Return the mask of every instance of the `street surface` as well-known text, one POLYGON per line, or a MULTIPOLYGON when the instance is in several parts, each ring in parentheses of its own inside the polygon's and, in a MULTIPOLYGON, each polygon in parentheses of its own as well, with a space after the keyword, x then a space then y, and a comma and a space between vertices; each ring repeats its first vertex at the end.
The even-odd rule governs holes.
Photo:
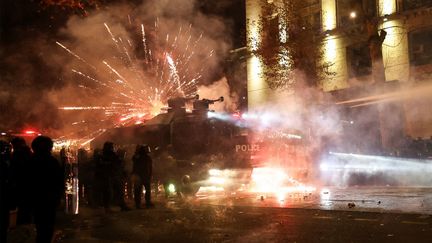
MULTIPOLYGON (((227 195, 216 193, 200 194, 196 197, 186 198, 165 198, 161 196, 155 199, 156 207, 152 209, 145 209, 120 212, 119 208, 113 207, 114 213, 104 213, 103 209, 93 209, 82 204, 79 215, 58 215, 59 242, 432 242, 432 188, 396 188, 379 187, 375 188, 350 188, 340 189, 330 188, 307 195, 292 195, 282 200, 270 195, 255 195, 248 193, 239 193, 227 195)), ((22 233, 18 235, 16 229, 10 240, 23 238, 22 233)), ((31 237, 34 232, 26 232, 31 237)), ((31 242, 27 236, 27 241, 19 242, 31 242)))
POLYGON ((432 188, 412 187, 363 187, 333 188, 319 188, 313 193, 299 193, 287 195, 283 200, 272 194, 246 194, 248 193, 241 194, 237 193, 228 196, 224 196, 219 193, 203 195, 199 195, 197 200, 210 204, 217 205, 222 205, 227 199, 235 201, 235 205, 262 207, 302 208, 329 210, 344 210, 348 209, 348 203, 353 203, 355 206, 349 209, 353 211, 386 212, 397 212, 423 214, 427 214, 432 215, 432 188))

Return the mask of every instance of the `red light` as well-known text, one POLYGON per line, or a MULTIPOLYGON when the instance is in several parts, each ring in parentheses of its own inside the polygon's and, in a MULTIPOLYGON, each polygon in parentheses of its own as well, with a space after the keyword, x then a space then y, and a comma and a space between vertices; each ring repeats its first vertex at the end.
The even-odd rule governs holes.
POLYGON ((231 115, 233 116, 233 117, 237 119, 241 118, 241 115, 239 113, 235 113, 231 115))
POLYGON ((39 136, 42 135, 38 132, 34 130, 24 130, 23 133, 24 136, 39 136))

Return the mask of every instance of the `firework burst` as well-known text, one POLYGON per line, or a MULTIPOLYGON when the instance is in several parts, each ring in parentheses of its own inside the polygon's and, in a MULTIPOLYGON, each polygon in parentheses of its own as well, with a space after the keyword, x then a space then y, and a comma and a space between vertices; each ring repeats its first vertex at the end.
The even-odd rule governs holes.
MULTIPOLYGON (((148 119, 159 113, 170 97, 187 97, 194 96, 197 91, 197 85, 202 77, 205 61, 213 55, 213 50, 205 50, 206 56, 195 57, 195 50, 202 38, 202 34, 195 38, 193 37, 191 24, 186 28, 179 26, 176 36, 160 33, 158 20, 148 27, 143 24, 131 28, 133 33, 129 36, 124 36, 116 34, 107 22, 100 26, 105 29, 107 38, 111 40, 111 47, 114 51, 111 57, 102 59, 97 63, 90 62, 87 58, 68 48, 66 44, 56 41, 57 45, 78 61, 71 70, 78 82, 77 86, 90 96, 97 96, 104 100, 111 101, 105 105, 65 106, 59 108, 63 110, 72 110, 99 111, 103 112, 107 119, 112 121, 111 127, 115 127, 141 123, 144 119, 148 119), (192 59, 201 58, 199 68, 192 67, 192 59)), ((108 127, 99 127, 100 130, 108 127)))

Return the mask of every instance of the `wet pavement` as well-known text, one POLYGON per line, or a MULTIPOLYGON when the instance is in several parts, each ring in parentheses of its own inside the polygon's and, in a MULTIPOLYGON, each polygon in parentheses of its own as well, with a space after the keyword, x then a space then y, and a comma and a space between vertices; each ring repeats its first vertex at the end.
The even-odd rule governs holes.
POLYGON ((329 210, 344 210, 348 209, 357 211, 378 212, 396 212, 407 213, 432 214, 432 188, 418 187, 349 187, 345 188, 328 187, 324 188, 317 188, 315 192, 311 193, 297 193, 287 194, 282 198, 278 195, 270 193, 246 193, 238 192, 227 195, 219 192, 213 194, 201 195, 196 199, 204 203, 208 203, 214 205, 222 205, 228 201, 235 201, 235 205, 266 207, 299 208, 303 208, 329 210), (350 208, 348 206, 349 202, 355 205, 350 208))
MULTIPOLYGON (((58 242, 428 242, 432 239, 431 188, 327 188, 308 195, 296 194, 290 195, 283 199, 270 195, 262 195, 246 193, 238 193, 226 195, 219 193, 209 193, 198 197, 182 198, 175 197, 167 198, 160 196, 155 201, 156 207, 152 209, 133 210, 126 212, 120 212, 119 208, 113 207, 114 212, 106 213, 101 208, 92 208, 82 205, 78 215, 59 214, 57 228, 59 229, 58 242), (350 202, 356 206, 349 207, 350 202)), ((31 242, 32 232, 26 241, 14 241, 17 242, 31 242)))

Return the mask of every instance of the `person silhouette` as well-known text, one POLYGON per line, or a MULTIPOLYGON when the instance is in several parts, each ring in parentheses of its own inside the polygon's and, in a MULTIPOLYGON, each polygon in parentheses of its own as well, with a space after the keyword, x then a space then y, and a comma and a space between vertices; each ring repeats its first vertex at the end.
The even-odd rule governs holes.
POLYGON ((33 152, 29 165, 31 174, 29 174, 31 183, 31 189, 26 190, 30 193, 30 200, 32 207, 32 211, 37 232, 36 239, 36 243, 51 243, 54 231, 56 213, 56 209, 60 202, 64 192, 64 173, 61 166, 56 158, 53 157, 51 153, 53 146, 53 142, 50 137, 42 136, 37 136, 31 144, 33 152))
POLYGON ((137 145, 135 153, 133 157, 133 173, 137 178, 134 185, 134 193, 135 205, 137 209, 141 208, 141 203, 142 189, 143 185, 145 189, 145 195, 146 207, 148 208, 155 207, 151 201, 151 188, 152 166, 152 160, 149 155, 150 149, 147 145, 137 145))
POLYGON ((13 152, 11 156, 11 166, 13 177, 13 181, 15 188, 15 192, 17 212, 17 225, 27 224, 31 224, 31 206, 28 201, 28 188, 31 183, 29 179, 31 171, 29 165, 32 154, 30 147, 27 146, 26 142, 23 138, 19 137, 14 137, 11 141, 13 152))

